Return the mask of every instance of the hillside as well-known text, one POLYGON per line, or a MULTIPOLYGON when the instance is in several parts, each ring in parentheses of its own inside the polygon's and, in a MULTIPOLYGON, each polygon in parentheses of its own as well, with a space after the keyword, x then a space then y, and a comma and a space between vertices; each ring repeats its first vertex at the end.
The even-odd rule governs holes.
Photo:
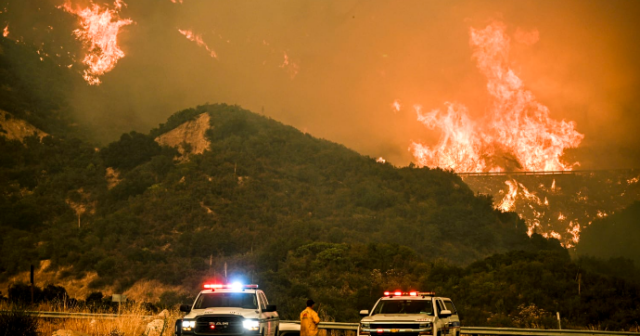
POLYGON ((210 105, 181 111, 147 135, 131 131, 99 151, 80 139, 30 136, 21 141, 0 136, 0 237, 0 270, 5 291, 8 284, 25 281, 29 264, 39 265, 35 281, 40 288, 52 283, 64 286, 72 297, 84 299, 93 291, 128 294, 134 300, 173 305, 188 300, 205 279, 227 280, 240 279, 262 284, 285 318, 294 318, 301 303, 309 296, 323 303, 322 316, 357 321, 357 309, 368 309, 383 289, 401 287, 434 289, 457 300, 464 323, 503 326, 552 325, 552 312, 560 307, 568 325, 582 326, 594 319, 613 329, 633 325, 636 306, 625 297, 638 297, 637 276, 633 264, 618 261, 634 274, 621 276, 596 259, 574 264, 557 241, 526 235, 526 226, 514 214, 494 211, 490 198, 475 196, 457 175, 436 169, 398 168, 362 156, 342 146, 316 138, 285 125, 234 106, 210 105), (533 290, 532 282, 539 278, 557 287, 533 290), (584 291, 575 286, 575 272, 583 273, 584 291), (506 298, 495 305, 486 298, 502 294, 506 298), (620 303, 627 306, 625 316, 614 315, 620 303), (594 312, 592 301, 607 308, 594 312), (203 153, 193 148, 208 143, 203 153), (602 294, 599 288, 616 288, 602 294), (179 147, 162 147, 159 142, 179 147))
POLYGON ((220 272, 220 263, 228 262, 229 269, 248 277, 277 267, 289 250, 310 242, 356 243, 383 242, 409 246, 426 258, 442 258, 459 263, 467 263, 481 257, 515 248, 527 248, 529 240, 513 214, 502 214, 492 209, 490 199, 478 197, 454 174, 439 170, 393 167, 362 156, 340 145, 314 138, 295 129, 233 106, 210 105, 180 112, 148 135, 132 132, 99 151, 81 140, 52 137, 26 139, 25 144, 0 137, 2 152, 2 208, 0 221, 3 233, 2 274, 4 279, 41 260, 50 260, 53 268, 74 265, 66 274, 80 277, 88 271, 100 274, 93 284, 94 289, 111 284, 124 289, 141 279, 156 279, 172 285, 196 285, 210 268, 220 272), (194 154, 189 142, 183 142, 180 149, 159 146, 155 139, 204 114, 209 113, 211 127, 206 133, 209 149, 202 154, 194 154))
POLYGON ((579 255, 592 256, 602 258, 627 258, 633 260, 636 265, 640 265, 640 252, 637 247, 637 240, 640 235, 640 202, 636 202, 619 212, 596 221, 583 232, 582 239, 576 250, 579 255))
POLYGON ((620 211, 634 202, 640 201, 640 169, 627 169, 626 170, 594 171, 578 171, 566 174, 550 175, 522 175, 484 176, 462 175, 463 179, 473 191, 493 196, 496 205, 506 211, 513 211, 519 214, 525 221, 530 231, 560 240, 565 247, 571 248, 581 244, 581 232, 588 230, 589 226, 597 221, 620 211))

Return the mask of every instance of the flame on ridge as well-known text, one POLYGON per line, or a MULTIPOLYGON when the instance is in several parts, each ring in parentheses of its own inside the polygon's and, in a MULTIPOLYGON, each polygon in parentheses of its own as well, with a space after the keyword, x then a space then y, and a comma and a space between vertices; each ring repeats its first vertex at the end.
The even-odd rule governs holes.
POLYGON ((467 108, 463 104, 447 102, 445 110, 436 109, 425 113, 419 108, 415 108, 418 118, 427 128, 441 130, 441 136, 438 144, 432 147, 418 143, 412 143, 410 149, 420 166, 436 166, 461 172, 476 172, 518 170, 547 171, 556 170, 570 170, 579 163, 568 164, 560 160, 565 148, 577 147, 584 136, 575 130, 575 124, 571 121, 557 121, 549 117, 549 109, 537 101, 532 92, 526 90, 522 81, 509 66, 509 56, 510 40, 505 31, 507 26, 499 22, 495 22, 483 29, 470 29, 470 43, 479 69, 488 79, 487 88, 491 101, 486 121, 476 122, 469 117, 467 108))
POLYGON ((117 38, 121 27, 134 23, 131 19, 120 19, 119 12, 126 4, 121 0, 114 0, 113 9, 105 8, 95 4, 83 9, 78 7, 74 8, 67 1, 61 8, 66 11, 79 17, 81 28, 74 30, 75 36, 86 44, 87 53, 82 62, 89 67, 84 72, 83 78, 91 85, 99 85, 101 82, 99 77, 112 70, 118 61, 125 56, 124 52, 120 49, 117 42, 117 38))
POLYGON ((203 40, 201 36, 202 35, 196 34, 190 30, 186 30, 178 29, 179 32, 189 40, 196 43, 199 46, 205 48, 205 50, 209 52, 210 56, 217 59, 218 58, 217 53, 206 44, 203 40))

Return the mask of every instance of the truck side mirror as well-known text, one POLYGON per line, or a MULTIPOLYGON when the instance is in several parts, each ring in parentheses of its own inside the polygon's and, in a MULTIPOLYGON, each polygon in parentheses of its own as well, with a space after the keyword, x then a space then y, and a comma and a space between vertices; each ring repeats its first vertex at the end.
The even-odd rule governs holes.
POLYGON ((263 311, 264 312, 276 312, 277 310, 277 309, 276 305, 267 305, 263 311))
POLYGON ((439 313, 440 317, 447 318, 445 317, 450 317, 452 314, 453 313, 449 310, 443 310, 439 313))
POLYGON ((179 310, 182 312, 189 313, 191 311, 191 307, 192 306, 188 305, 183 304, 182 306, 181 304, 179 310))
POLYGON ((364 317, 369 315, 369 310, 361 310, 359 314, 360 314, 361 317, 364 317))

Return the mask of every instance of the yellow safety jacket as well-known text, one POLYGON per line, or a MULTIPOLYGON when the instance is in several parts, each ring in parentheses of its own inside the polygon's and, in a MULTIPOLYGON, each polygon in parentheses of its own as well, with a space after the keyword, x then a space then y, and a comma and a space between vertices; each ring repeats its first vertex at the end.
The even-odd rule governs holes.
POLYGON ((301 324, 300 331, 300 336, 316 336, 318 333, 318 329, 317 325, 320 321, 318 314, 314 310, 308 307, 300 313, 300 319, 301 324))

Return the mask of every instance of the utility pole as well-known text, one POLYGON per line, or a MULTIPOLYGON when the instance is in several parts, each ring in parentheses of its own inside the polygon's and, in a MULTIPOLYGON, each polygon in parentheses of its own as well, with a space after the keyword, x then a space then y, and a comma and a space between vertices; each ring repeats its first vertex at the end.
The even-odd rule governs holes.
POLYGON ((578 283, 578 287, 579 297, 581 294, 581 273, 578 273, 577 277, 578 283))
POLYGON ((559 329, 561 329, 561 319, 560 314, 561 313, 557 312, 558 328, 559 329))

